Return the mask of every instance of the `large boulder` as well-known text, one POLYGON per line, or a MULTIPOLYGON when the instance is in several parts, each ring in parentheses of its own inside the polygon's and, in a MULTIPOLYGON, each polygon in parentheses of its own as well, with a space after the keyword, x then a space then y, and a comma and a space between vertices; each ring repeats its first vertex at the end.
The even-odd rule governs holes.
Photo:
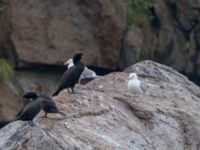
POLYGON ((44 2, 40 0, 31 0, 27 1, 19 0, 12 0, 8 1, 4 0, 0 4, 0 27, 1 31, 0 38, 0 49, 5 49, 5 51, 11 53, 11 57, 18 66, 25 63, 34 64, 61 64, 67 59, 73 56, 77 51, 81 51, 85 53, 83 60, 85 64, 90 66, 111 69, 123 69, 140 60, 149 59, 171 66, 176 69, 189 75, 200 76, 199 61, 199 47, 200 43, 199 39, 199 0, 193 0, 189 1, 183 0, 178 1, 170 0, 160 0, 148 1, 128 0, 124 1, 120 0, 72 0, 66 1, 62 0, 58 1, 52 0, 48 0, 44 2), (137 18, 130 25, 130 21, 133 17, 137 18))
POLYGON ((199 39, 199 0, 193 0, 189 1, 183 0, 178 1, 170 0, 163 0, 145 1, 141 2, 137 0, 128 0, 124 1, 120 0, 72 0, 66 1, 62 0, 58 1, 52 0, 48 0, 44 2, 40 0, 32 0, 28 1, 18 0, 11 0, 9 1, 3 0, 0 3, 0 51, 3 49, 8 52, 14 63, 18 65, 25 63, 34 64, 59 64, 71 57, 78 51, 83 51, 85 54, 83 60, 86 65, 111 69, 123 69, 140 60, 148 58, 173 67, 176 69, 185 73, 200 76, 199 61, 199 47, 200 43, 199 39), (130 17, 138 18, 130 24, 130 17), (138 3, 138 8, 133 8, 133 2, 138 3), (150 3, 149 8, 142 11, 146 7, 146 3, 150 3), (141 22, 142 18, 150 18, 145 22, 141 22), (136 9, 136 13, 132 14, 136 9))
POLYGON ((115 69, 117 66, 117 62, 120 54, 121 42, 125 26, 125 2, 118 0, 87 0, 83 1, 79 0, 68 0, 70 1, 62 0, 57 1, 47 0, 48 1, 34 0, 27 1, 21 0, 11 0, 10 3, 12 19, 12 41, 20 60, 28 63, 45 64, 58 64, 65 61, 71 57, 72 57, 75 52, 80 51, 84 52, 84 64, 115 69))
MULTIPOLYGON (((165 150, 174 149, 178 150, 187 149, 198 149, 200 138, 200 88, 191 82, 184 76, 169 67, 149 61, 145 61, 128 68, 125 72, 121 72, 112 73, 99 79, 95 80, 84 86, 79 85, 75 88, 76 94, 69 94, 65 89, 54 99, 60 110, 69 114, 65 119, 58 115, 53 114, 46 118, 41 118, 37 117, 34 121, 35 126, 31 127, 26 123, 19 121, 9 124, 0 130, 0 149, 44 149, 50 150, 57 149, 133 149, 137 150, 146 149, 152 150, 159 149, 165 150), (138 73, 139 79, 146 84, 147 88, 146 93, 136 95, 130 94, 127 89, 127 78, 129 73, 134 71, 138 73)), ((43 115, 42 111, 39 116, 43 115)))

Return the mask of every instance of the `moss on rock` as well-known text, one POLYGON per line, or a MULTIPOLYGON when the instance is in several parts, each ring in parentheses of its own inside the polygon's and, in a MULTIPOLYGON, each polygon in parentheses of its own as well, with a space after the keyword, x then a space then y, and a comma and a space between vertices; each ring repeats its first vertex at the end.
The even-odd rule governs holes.
POLYGON ((7 60, 5 59, 0 59, 0 83, 3 83, 11 79, 13 75, 14 72, 11 66, 7 60))

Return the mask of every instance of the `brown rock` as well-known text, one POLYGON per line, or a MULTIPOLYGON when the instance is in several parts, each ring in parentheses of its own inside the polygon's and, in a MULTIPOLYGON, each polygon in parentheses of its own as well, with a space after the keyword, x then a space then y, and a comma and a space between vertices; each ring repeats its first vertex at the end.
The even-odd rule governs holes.
POLYGON ((200 105, 200 91, 199 87, 192 83, 188 79, 171 68, 149 61, 145 61, 135 65, 127 70, 127 72, 138 72, 139 78, 148 86, 147 91, 143 94, 133 95, 128 93, 126 80, 129 73, 112 73, 100 79, 94 80, 85 86, 79 85, 76 88, 76 94, 68 94, 67 90, 64 90, 54 99, 61 111, 65 111, 69 116, 64 119, 58 119, 58 115, 53 114, 46 119, 42 118, 37 118, 34 120, 35 126, 30 128, 27 123, 18 122, 12 123, 0 130, 0 136, 1 140, 0 145, 0 149, 46 149, 50 150, 57 149, 133 149, 147 149, 151 150, 160 149, 164 150, 175 149, 179 150, 186 149, 198 149, 200 138, 200 115, 199 111, 200 105))
MULTIPOLYGON (((188 1, 184 0, 177 1, 171 0, 167 0, 163 1, 159 0, 155 0, 151 2, 152 6, 152 9, 151 7, 150 12, 145 15, 150 18, 149 22, 144 23, 142 27, 136 20, 127 31, 124 38, 123 42, 123 46, 122 54, 119 61, 120 63, 119 67, 122 69, 140 60, 149 59, 154 60, 159 62, 170 66, 180 71, 190 74, 194 74, 199 75, 198 55, 199 55, 198 49, 199 45, 199 10, 200 6, 199 1, 195 0, 188 1)), ((128 7, 128 11, 129 10, 134 8, 128 7)), ((136 14, 139 16, 140 14, 136 14)))
POLYGON ((151 30, 149 26, 146 26, 142 28, 138 27, 133 24, 131 28, 129 29, 124 38, 123 45, 123 50, 121 56, 119 60, 120 65, 118 66, 122 69, 126 68, 126 67, 130 66, 136 62, 140 60, 153 58, 153 50, 156 44, 157 39, 156 38, 154 34, 151 30))
POLYGON ((8 2, 4 0, 2 0, 0 3, 0 9, 1 7, 0 14, 0 49, 1 49, 0 51, 2 51, 2 48, 8 46, 8 42, 10 37, 11 31, 11 21, 10 12, 8 8, 9 8, 8 2))
POLYGON ((81 51, 85 53, 83 60, 85 64, 90 65, 108 68, 116 68, 121 46, 120 42, 123 37, 123 33, 125 24, 125 13, 124 2, 119 0, 116 1, 98 0, 93 1, 89 0, 83 1, 77 0, 63 1, 53 1, 49 0, 45 1, 36 0, 31 0, 26 2, 22 0, 12 0, 11 3, 13 32, 12 33, 12 40, 19 56, 20 60, 30 63, 51 64, 57 64, 65 61, 71 57, 78 51, 81 51))
POLYGON ((61 74, 60 72, 52 71, 51 70, 49 71, 45 70, 41 71, 30 71, 26 70, 28 71, 17 71, 16 74, 16 78, 23 89, 25 91, 34 91, 42 93, 44 93, 47 95, 52 95, 58 87, 56 86, 58 86, 60 82, 61 74))
POLYGON ((1 84, 0 87, 0 121, 15 115, 19 110, 23 104, 22 105, 23 101, 23 100, 19 98, 19 90, 15 85, 10 82, 10 83, 5 84, 1 84))

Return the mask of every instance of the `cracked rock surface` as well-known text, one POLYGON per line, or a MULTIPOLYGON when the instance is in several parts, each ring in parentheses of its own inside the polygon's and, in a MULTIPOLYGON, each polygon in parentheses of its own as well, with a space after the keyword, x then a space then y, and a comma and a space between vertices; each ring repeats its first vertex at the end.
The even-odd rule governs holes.
POLYGON ((112 73, 99 79, 92 81, 86 85, 77 85, 75 89, 75 94, 69 94, 65 89, 54 99, 60 110, 69 115, 65 118, 57 114, 50 114, 48 118, 39 118, 45 114, 42 111, 34 121, 35 126, 31 127, 27 123, 19 121, 11 123, 0 130, 0 149, 22 149, 36 150, 40 149, 45 150, 64 150, 69 149, 75 150, 79 149, 83 150, 88 149, 112 150, 115 149, 119 150, 124 149, 145 150, 183 150, 200 149, 200 139, 200 91, 199 87, 192 83, 188 79, 171 68, 149 61, 143 61, 127 69, 123 72, 112 73), (146 84, 148 90, 143 94, 134 95, 129 93, 127 89, 127 81, 128 73, 135 71, 137 73, 140 80, 146 84))

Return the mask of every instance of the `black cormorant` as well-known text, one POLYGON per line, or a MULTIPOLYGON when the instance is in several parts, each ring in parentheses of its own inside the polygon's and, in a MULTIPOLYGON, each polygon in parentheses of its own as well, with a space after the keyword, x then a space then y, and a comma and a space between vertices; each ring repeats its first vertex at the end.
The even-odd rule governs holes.
POLYGON ((63 115, 67 115, 63 112, 59 111, 54 101, 49 97, 45 95, 41 94, 37 94, 34 92, 28 92, 22 97, 24 97, 30 101, 30 102, 27 103, 15 116, 15 117, 8 119, 4 121, 0 121, 0 129, 9 123, 17 120, 28 121, 30 125, 33 125, 32 120, 39 112, 42 108, 45 113, 44 117, 47 117, 47 113, 58 113, 63 115), (29 100, 33 100, 31 101, 29 100))
POLYGON ((75 57, 74 55, 73 60, 74 66, 73 66, 66 70, 61 79, 61 83, 58 89, 53 95, 54 96, 58 95, 60 91, 61 91, 66 88, 71 88, 73 94, 74 92, 74 90, 73 89, 76 83, 78 82, 81 75, 84 69, 84 65, 80 62, 81 56, 82 58, 82 53, 77 53, 79 54, 75 54, 75 57))
POLYGON ((28 121, 30 125, 33 125, 33 122, 32 121, 35 116, 40 112, 42 108, 42 104, 36 93, 32 92, 30 92, 26 93, 23 97, 24 97, 30 100, 30 99, 33 101, 28 102, 13 118, 5 120, 5 121, 0 122, 0 128, 1 128, 11 122, 18 120, 24 121, 28 121))
POLYGON ((59 111, 55 103, 52 98, 49 97, 45 95, 40 94, 42 95, 39 95, 39 97, 41 100, 42 104, 42 108, 45 113, 44 117, 47 117, 47 113, 57 113, 61 114, 65 116, 66 114, 63 112, 59 111))

